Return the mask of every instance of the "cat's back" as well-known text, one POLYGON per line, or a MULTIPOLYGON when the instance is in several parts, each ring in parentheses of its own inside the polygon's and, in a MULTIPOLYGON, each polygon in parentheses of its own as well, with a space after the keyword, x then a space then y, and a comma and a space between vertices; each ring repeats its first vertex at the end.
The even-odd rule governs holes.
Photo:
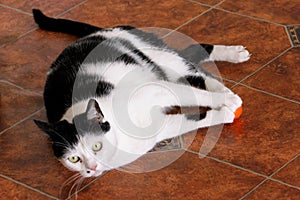
MULTIPOLYGON (((164 43, 154 35, 150 33, 146 33, 137 29, 126 26, 102 30, 78 40, 65 49, 52 64, 47 74, 47 78, 44 93, 44 99, 48 120, 51 124, 59 121, 67 110, 71 107, 74 102, 73 94, 74 84, 76 88, 76 82, 80 81, 81 85, 87 84, 99 86, 98 96, 109 95, 110 91, 114 88, 114 80, 119 80, 117 76, 122 76, 130 69, 137 73, 136 77, 151 77, 151 73, 155 79, 167 79, 166 75, 163 70, 152 61, 152 58, 145 54, 143 50, 153 48, 166 49, 164 43), (136 71, 132 69, 138 68, 136 71)), ((74 100, 78 101, 89 98, 92 94, 82 89, 83 94, 74 100)))

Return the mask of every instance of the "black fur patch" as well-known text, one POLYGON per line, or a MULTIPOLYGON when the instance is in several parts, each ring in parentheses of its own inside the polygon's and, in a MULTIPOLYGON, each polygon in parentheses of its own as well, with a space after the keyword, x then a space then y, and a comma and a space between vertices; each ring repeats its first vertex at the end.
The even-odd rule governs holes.
POLYGON ((213 45, 205 44, 193 44, 195 45, 191 45, 185 49, 179 52, 180 57, 181 56, 191 63, 195 65, 196 65, 200 64, 198 63, 208 58, 211 53, 213 49, 213 45))
POLYGON ((133 50, 133 52, 137 55, 143 60, 149 64, 150 64, 152 68, 151 71, 156 74, 159 79, 164 80, 168 80, 167 76, 163 70, 155 63, 142 52, 137 49, 133 50))
POLYGON ((75 103, 84 99, 87 99, 93 97, 102 97, 110 94, 111 90, 115 87, 113 85, 107 82, 102 80, 100 76, 94 75, 82 74, 78 74, 72 90, 72 98, 73 103, 75 103))
POLYGON ((130 56, 126 53, 122 55, 115 60, 118 61, 122 61, 127 64, 138 64, 135 59, 130 56))
MULTIPOLYGON (((46 81, 44 93, 44 99, 48 120, 51 123, 55 123, 59 121, 68 108, 72 106, 72 96, 76 102, 83 99, 95 96, 95 91, 97 96, 108 95, 113 88, 113 85, 96 76, 86 76, 78 75, 79 69, 85 64, 101 62, 102 63, 109 62, 122 61, 126 64, 137 64, 137 61, 127 53, 122 52, 118 48, 120 44, 126 47, 130 52, 135 54, 141 58, 144 62, 148 63, 152 71, 156 74, 159 79, 167 80, 167 76, 162 69, 142 52, 129 42, 119 38, 108 39, 98 35, 84 37, 65 49, 58 57, 55 62, 51 65, 51 69, 46 81), (83 83, 74 85, 79 80, 83 83), (76 91, 75 98, 73 94, 73 91, 76 91)), ((140 30, 136 30, 132 27, 123 27, 124 30, 127 29, 142 37, 146 37, 149 33, 144 33, 140 30)), ((160 40, 153 36, 150 43, 155 43, 158 45, 163 45, 160 40)))
MULTIPOLYGON (((44 100, 47 113, 48 120, 50 123, 54 123, 61 119, 66 110, 71 106, 73 88, 75 81, 78 77, 77 78, 77 73, 83 62, 95 62, 104 57, 110 58, 109 54, 111 49, 104 47, 100 45, 106 39, 100 36, 94 36, 79 40, 65 49, 51 66, 52 72, 48 75, 45 86, 44 95, 44 100), (100 58, 94 55, 103 48, 107 49, 105 51, 103 50, 100 54, 100 58), (96 47, 96 51, 92 51, 95 49, 96 47)), ((94 91, 96 91, 99 96, 103 90, 103 95, 108 93, 108 89, 112 89, 112 85, 94 77, 85 77, 88 78, 94 78, 91 80, 85 80, 83 76, 78 78, 87 82, 91 85, 97 86, 94 91)), ((87 97, 87 94, 92 90, 88 90, 89 91, 82 94, 75 98, 83 99, 79 96, 87 97)), ((117 54, 122 55, 120 52, 117 54)))
POLYGON ((74 124, 71 124, 64 120, 54 124, 50 124, 36 120, 34 120, 34 121, 40 129, 44 131, 50 138, 52 142, 52 146, 53 148, 54 154, 57 158, 61 158, 65 153, 66 152, 67 148, 71 148, 78 143, 78 133, 76 129, 74 124))
POLYGON ((128 30, 129 32, 130 33, 135 35, 142 39, 143 41, 148 43, 154 46, 159 48, 168 49, 169 47, 164 43, 162 39, 160 39, 157 35, 152 33, 146 32, 143 31, 130 26, 122 26, 120 27, 124 30, 128 30))
POLYGON ((35 22, 38 24, 41 29, 57 32, 67 33, 73 35, 81 37, 91 34, 98 31, 102 30, 102 28, 93 26, 88 24, 64 19, 56 19, 45 16, 41 11, 37 9, 32 9, 35 22))
POLYGON ((151 70, 152 72, 156 74, 159 79, 164 80, 168 80, 167 76, 163 70, 155 63, 141 51, 130 42, 126 40, 121 39, 117 39, 115 38, 114 40, 119 42, 127 48, 130 52, 135 54, 136 55, 142 60, 148 64, 149 64, 152 69, 151 70))
POLYGON ((177 81, 180 83, 181 83, 193 86, 194 87, 201 89, 206 90, 205 80, 200 76, 186 76, 181 78, 177 81))
POLYGON ((185 114, 185 116, 188 120, 199 121, 205 118, 207 113, 205 111, 204 113, 194 114, 185 114))

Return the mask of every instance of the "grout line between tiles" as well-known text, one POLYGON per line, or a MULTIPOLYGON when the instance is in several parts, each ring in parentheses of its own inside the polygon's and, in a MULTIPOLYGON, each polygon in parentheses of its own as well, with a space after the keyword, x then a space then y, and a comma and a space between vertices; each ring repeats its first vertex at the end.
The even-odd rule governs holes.
POLYGON ((249 85, 242 83, 237 82, 233 80, 226 78, 222 78, 223 80, 233 83, 234 85, 229 88, 232 89, 235 87, 240 86, 248 87, 246 88, 251 89, 268 95, 278 98, 288 101, 293 103, 300 104, 300 101, 299 101, 289 98, 279 95, 263 90, 259 89, 249 85))
MULTIPOLYGON (((66 199, 68 200, 75 196, 76 197, 80 192, 84 190, 99 179, 108 173, 110 172, 108 171, 104 173, 100 176, 96 178, 83 187, 81 189, 74 193, 68 198, 66 199)), ((169 152, 180 151, 184 151, 184 149, 182 148, 180 149, 176 149, 172 150, 162 151, 163 152, 169 152)), ((155 153, 155 152, 147 152, 149 153, 147 154, 155 153)), ((156 152, 156 153, 158 153, 160 152, 156 152)), ((118 170, 117 168, 116 170, 118 170)))
POLYGON ((227 78, 223 78, 222 76, 222 83, 224 83, 224 81, 231 82, 229 83, 237 84, 237 82, 233 80, 227 78))
MULTIPOLYGON (((213 6, 206 6, 209 7, 209 8, 198 15, 196 16, 184 23, 179 26, 162 37, 163 38, 164 38, 172 34, 181 28, 189 24, 193 21, 200 17, 201 16, 207 13, 213 9, 217 6, 221 4, 225 1, 227 0, 224 0, 220 2, 213 6)), ((196 3, 198 2, 193 2, 196 3)), ((192 2, 191 0, 190 2, 192 2)))
POLYGON ((203 15, 213 9, 211 8, 208 9, 204 11, 198 15, 194 17, 188 21, 184 23, 168 33, 161 37, 162 39, 166 37, 167 37, 175 32, 181 28, 189 24, 196 19, 203 15))
POLYGON ((289 27, 285 26, 285 30, 288 38, 292 47, 296 47, 295 46, 290 36, 290 34, 288 30, 288 28, 289 27))
POLYGON ((250 190, 240 198, 238 199, 241 200, 242 200, 246 198, 247 197, 258 188, 265 183, 268 179, 267 178, 265 179, 253 188, 250 190))
POLYGON ((187 0, 187 1, 196 3, 204 6, 213 7, 217 10, 229 13, 236 15, 238 15, 244 17, 250 18, 255 20, 269 23, 274 24, 280 26, 287 27, 285 26, 287 25, 276 22, 261 18, 249 15, 244 14, 237 12, 227 10, 223 8, 217 7, 218 6, 225 2, 226 0, 223 1, 215 5, 214 6, 199 2, 198 2, 194 0, 187 0))
POLYGON ((300 24, 298 23, 294 23, 292 24, 288 24, 285 26, 299 26, 300 24))
POLYGON ((16 11, 20 13, 25 14, 31 16, 33 16, 31 13, 24 11, 20 9, 9 6, 1 3, 0 4, 1 7, 16 11))
POLYGON ((298 154, 291 159, 278 169, 269 176, 268 177, 268 178, 272 178, 273 176, 279 172, 288 165, 299 157, 299 154, 298 154))
POLYGON ((205 6, 209 7, 213 7, 218 6, 226 1, 227 0, 224 0, 220 2, 213 5, 208 4, 201 2, 196 1, 198 0, 185 0, 192 3, 194 3, 205 6))
POLYGON ((60 17, 65 14, 78 7, 78 6, 82 6, 80 5, 84 4, 90 0, 85 0, 75 5, 61 13, 55 16, 56 18, 59 17, 60 17))
POLYGON ((39 93, 32 91, 28 89, 26 89, 18 85, 6 80, 2 79, 1 78, 0 82, 5 83, 12 86, 24 91, 38 96, 42 97, 43 95, 39 93))
POLYGON ((192 150, 185 148, 184 150, 191 153, 203 156, 204 157, 208 158, 217 162, 225 164, 241 170, 257 175, 262 177, 267 178, 268 176, 252 170, 245 168, 242 167, 232 163, 228 162, 225 161, 208 155, 203 155, 198 152, 196 152, 192 150))
POLYGON ((246 76, 235 84, 236 85, 232 86, 232 88, 236 87, 236 86, 246 80, 254 75, 263 69, 271 63, 273 62, 280 57, 286 53, 294 47, 289 47, 278 55, 273 58, 263 65, 257 69, 253 72, 246 76))
MULTIPOLYGON (((30 30, 29 31, 22 34, 15 39, 8 42, 2 45, 0 45, 0 49, 6 47, 6 46, 11 44, 26 36, 32 32, 36 30, 38 30, 37 26, 36 28, 34 28, 30 30)), ((90 0, 86 0, 82 2, 77 4, 74 6, 68 9, 60 14, 59 14, 55 17, 61 17, 59 16, 63 15, 77 7, 85 3, 90 0)), ((30 16, 33 16, 33 14, 26 12, 23 11, 15 8, 12 8, 12 7, 1 4, 0 5, 0 6, 10 9, 12 9, 19 12, 26 14, 30 16)))
POLYGON ((49 197, 49 198, 58 200, 59 199, 55 197, 50 194, 46 193, 42 191, 32 187, 26 184, 16 180, 12 178, 2 174, 0 174, 0 178, 1 177, 5 179, 13 182, 26 188, 36 192, 45 196, 49 197))
POLYGON ((290 184, 285 182, 278 179, 270 178, 268 178, 268 180, 272 180, 273 181, 287 186, 295 189, 300 190, 300 187, 293 185, 290 184))
POLYGON ((5 129, 0 132, 0 136, 6 132, 7 131, 15 127, 23 122, 27 120, 38 113, 44 109, 44 107, 43 107, 39 109, 33 113, 22 119, 15 123, 9 127, 5 129))
POLYGON ((12 44, 22 38, 26 36, 32 32, 38 29, 39 28, 34 28, 22 34, 15 39, 12 40, 0 46, 0 48, 3 48, 11 44, 12 44))
POLYGON ((269 23, 280 26, 285 27, 285 25, 283 24, 281 24, 277 22, 275 22, 261 18, 257 17, 244 14, 236 12, 231 11, 221 8, 214 8, 217 10, 223 11, 229 13, 240 16, 245 17, 259 21, 260 21, 264 22, 269 23))
MULTIPOLYGON (((251 89, 265 94, 278 98, 288 101, 293 103, 300 104, 300 102, 299 101, 284 97, 270 92, 266 91, 250 86, 243 83, 236 83, 238 84, 234 85, 234 87, 239 86, 243 86, 249 88, 247 89, 251 89)), ((231 90, 233 87, 232 85, 232 87, 231 90)))
POLYGON ((264 180, 260 183, 245 194, 238 200, 242 200, 246 198, 247 197, 259 187, 267 181, 270 180, 277 182, 290 187, 300 190, 300 187, 295 186, 284 182, 280 180, 272 178, 272 177, 284 168, 289 164, 299 157, 299 154, 297 155, 291 159, 278 169, 269 176, 266 177, 265 180, 264 180))
MULTIPOLYGON (((300 190, 300 187, 293 185, 290 184, 280 180, 271 177, 273 176, 290 163, 299 157, 300 156, 299 154, 293 158, 286 163, 284 165, 274 172, 269 176, 259 173, 254 171, 234 164, 211 156, 206 155, 202 155, 203 156, 207 158, 215 161, 221 163, 225 164, 238 169, 254 174, 265 178, 265 179, 250 190, 239 199, 239 200, 243 200, 244 199, 259 187, 267 181, 270 180, 287 186, 292 188, 300 190)), ((185 148, 184 150, 187 152, 193 153, 194 154, 201 155, 197 152, 185 148)))

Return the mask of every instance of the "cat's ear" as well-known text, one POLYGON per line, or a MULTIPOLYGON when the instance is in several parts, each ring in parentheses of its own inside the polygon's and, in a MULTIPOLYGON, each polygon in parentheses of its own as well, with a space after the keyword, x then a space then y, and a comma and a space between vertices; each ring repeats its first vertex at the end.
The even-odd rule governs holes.
POLYGON ((101 123, 105 122, 104 121, 104 116, 97 101, 94 99, 90 99, 87 106, 86 112, 86 116, 88 121, 90 120, 97 121, 101 123))
POLYGON ((52 125, 46 122, 41 121, 37 120, 33 120, 38 127, 44 132, 47 134, 52 138, 52 134, 54 129, 53 129, 52 125))

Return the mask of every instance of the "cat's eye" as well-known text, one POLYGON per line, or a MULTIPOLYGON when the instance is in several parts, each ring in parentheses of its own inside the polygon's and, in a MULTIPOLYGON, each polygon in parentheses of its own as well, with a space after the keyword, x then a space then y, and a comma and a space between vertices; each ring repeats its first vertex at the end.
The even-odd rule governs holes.
POLYGON ((68 158, 69 161, 73 163, 76 163, 81 159, 77 156, 72 156, 68 158))
POLYGON ((93 151, 97 151, 101 150, 102 146, 102 143, 98 142, 94 144, 93 143, 92 149, 93 151))

